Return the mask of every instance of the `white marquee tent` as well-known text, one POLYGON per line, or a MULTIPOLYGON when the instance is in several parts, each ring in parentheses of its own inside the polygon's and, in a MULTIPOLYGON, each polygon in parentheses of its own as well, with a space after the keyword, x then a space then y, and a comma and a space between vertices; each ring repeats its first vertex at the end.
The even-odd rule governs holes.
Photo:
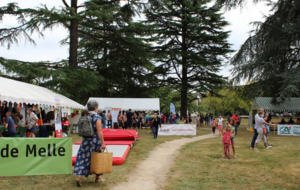
POLYGON ((54 92, 46 88, 39 86, 6 78, 0 77, 0 100, 2 101, 6 101, 14 103, 14 102, 19 103, 35 104, 53 106, 55 105, 55 99, 56 97, 60 98, 60 103, 62 107, 65 107, 78 109, 82 109, 85 107, 84 106, 60 94, 54 92))
POLYGON ((130 110, 128 109, 137 110, 150 110, 159 111, 160 109, 160 103, 159 98, 104 98, 90 97, 89 100, 96 100, 99 104, 98 110, 102 110, 106 108, 104 107, 120 108, 123 110, 130 110))

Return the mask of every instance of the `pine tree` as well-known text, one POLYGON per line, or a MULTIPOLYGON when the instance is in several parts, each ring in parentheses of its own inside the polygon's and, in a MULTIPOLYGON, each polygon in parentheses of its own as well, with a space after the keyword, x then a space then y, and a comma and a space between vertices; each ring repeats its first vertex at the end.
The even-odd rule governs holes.
POLYGON ((84 22, 84 27, 80 28, 79 57, 79 62, 95 68, 103 80, 98 83, 99 87, 99 93, 101 93, 103 97, 149 97, 152 89, 158 86, 157 80, 153 73, 155 66, 150 60, 151 59, 150 44, 145 43, 142 37, 146 35, 144 25, 133 21, 132 19, 135 14, 134 7, 128 4, 120 8, 119 2, 100 6, 92 2, 86 4, 89 11, 83 16, 87 19, 84 22), (109 13, 103 16, 106 11, 109 13))
POLYGON ((166 69, 168 70, 163 77, 165 82, 181 93, 181 115, 186 116, 188 100, 188 96, 193 96, 193 92, 197 92, 197 94, 209 92, 213 93, 224 83, 224 79, 216 73, 222 65, 223 58, 227 58, 227 54, 231 52, 230 45, 227 40, 229 34, 222 29, 229 24, 227 23, 219 12, 221 10, 216 6, 208 7, 205 5, 211 1, 207 0, 203 1, 193 0, 157 0, 152 2, 151 6, 147 7, 146 15, 147 19, 145 22, 150 29, 152 34, 152 41, 156 44, 153 50, 156 58, 155 61, 162 70, 166 69))
POLYGON ((150 46, 143 39, 139 37, 145 35, 144 29, 142 24, 132 23, 132 17, 138 8, 132 4, 127 4, 122 7, 118 1, 88 0, 82 6, 78 6, 72 1, 74 6, 69 7, 65 1, 66 7, 59 9, 54 8, 50 9, 45 6, 34 9, 22 9, 18 7, 13 3, 5 7, 0 7, 0 13, 16 15, 23 24, 15 28, 5 29, 0 29, 0 43, 9 45, 14 42, 18 42, 18 38, 22 35, 26 37, 30 42, 34 43, 34 39, 30 38, 31 33, 36 31, 43 35, 42 31, 57 25, 63 26, 70 30, 70 35, 61 42, 70 46, 70 52, 69 61, 63 60, 57 63, 45 62, 39 62, 33 63, 1 58, 0 62, 4 67, 7 72, 13 73, 5 76, 28 82, 38 81, 37 84, 54 89, 68 96, 73 99, 83 103, 91 96, 108 96, 113 97, 120 96, 133 97, 150 96, 151 91, 156 85, 156 78, 151 74, 154 69, 154 65, 149 61, 151 55, 148 50, 150 46), (77 34, 71 35, 71 27, 74 20, 77 34), (74 9, 75 4, 79 8, 84 8, 79 13, 74 9), (71 55, 75 46, 76 48, 76 59, 71 55), (74 35, 77 39, 72 42, 74 35), (78 46, 76 46, 76 40, 78 41, 78 46))
POLYGON ((231 59, 231 65, 233 65, 232 74, 234 77, 233 82, 237 83, 243 80, 249 83, 243 87, 244 94, 251 97, 262 96, 267 96, 274 97, 273 102, 276 102, 277 97, 284 98, 296 96, 300 96, 300 71, 300 48, 299 44, 300 40, 300 2, 297 0, 279 0, 278 2, 271 4, 273 13, 266 18, 265 22, 254 22, 255 30, 252 31, 251 36, 250 36, 241 47, 237 54, 231 59))

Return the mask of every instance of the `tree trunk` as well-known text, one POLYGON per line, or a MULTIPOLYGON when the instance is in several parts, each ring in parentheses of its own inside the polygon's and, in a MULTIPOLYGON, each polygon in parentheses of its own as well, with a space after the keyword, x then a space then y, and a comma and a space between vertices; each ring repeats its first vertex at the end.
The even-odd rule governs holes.
MULTIPOLYGON (((181 97, 181 117, 185 117, 186 119, 187 113, 187 95, 188 89, 187 72, 187 68, 186 51, 186 19, 184 15, 182 19, 182 57, 182 80, 181 97)), ((185 14, 183 10, 182 13, 183 15, 185 14)), ((182 3, 183 4, 183 8, 184 8, 184 4, 182 3)))
MULTIPOLYGON (((69 56, 69 62, 70 66, 75 67, 79 66, 78 65, 77 56, 78 56, 77 52, 78 48, 78 24, 76 20, 74 18, 72 21, 71 19, 70 30, 70 39, 69 56)), ((77 12, 77 1, 79 0, 71 0, 71 7, 73 10, 74 11, 72 16, 76 16, 77 12)))

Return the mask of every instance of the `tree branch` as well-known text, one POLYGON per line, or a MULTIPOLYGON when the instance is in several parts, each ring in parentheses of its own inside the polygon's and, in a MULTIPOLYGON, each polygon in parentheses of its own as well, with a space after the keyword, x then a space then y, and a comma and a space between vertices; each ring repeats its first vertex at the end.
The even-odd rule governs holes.
POLYGON ((65 0, 62 0, 65 6, 69 8, 70 7, 66 2, 65 0))

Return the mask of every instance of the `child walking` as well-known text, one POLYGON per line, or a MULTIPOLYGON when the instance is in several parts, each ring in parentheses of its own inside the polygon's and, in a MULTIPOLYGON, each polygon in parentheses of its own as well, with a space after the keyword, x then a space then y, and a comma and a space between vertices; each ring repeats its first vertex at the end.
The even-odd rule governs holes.
POLYGON ((223 135, 223 139, 222 143, 224 144, 224 152, 225 158, 231 159, 231 152, 230 148, 231 142, 231 126, 229 125, 228 124, 223 135))
POLYGON ((215 119, 213 119, 212 126, 212 130, 213 134, 215 134, 215 130, 217 125, 217 121, 216 123, 215 119))

